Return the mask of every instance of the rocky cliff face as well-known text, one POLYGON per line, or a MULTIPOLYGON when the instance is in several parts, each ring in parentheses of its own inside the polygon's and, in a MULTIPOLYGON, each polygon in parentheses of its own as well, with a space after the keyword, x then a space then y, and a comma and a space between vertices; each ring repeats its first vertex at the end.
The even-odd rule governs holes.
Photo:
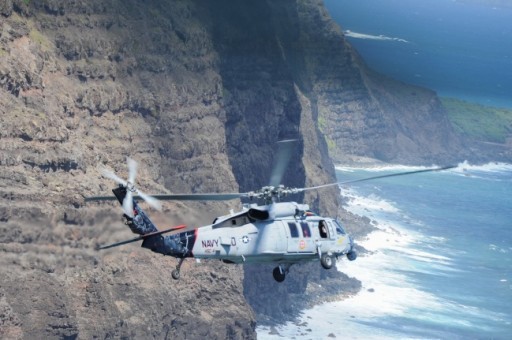
POLYGON ((363 158, 370 158, 392 163, 421 164, 442 163, 458 159, 462 152, 463 144, 461 139, 455 134, 435 93, 426 89, 409 85, 387 78, 368 69, 362 59, 343 38, 340 28, 323 16, 324 25, 315 24, 319 19, 310 15, 299 21, 308 28, 308 35, 304 38, 312 48, 305 51, 306 64, 309 72, 310 96, 315 104, 317 124, 324 135, 329 148, 330 155, 335 162, 344 164, 363 158))
MULTIPOLYGON (((232 338, 254 338, 255 316, 243 297, 243 269, 212 263, 196 265, 188 264, 183 269, 188 272, 180 283, 174 282, 168 273, 176 263, 172 259, 156 257, 135 247, 124 247, 116 251, 100 253, 95 250, 96 245, 132 236, 120 222, 118 207, 83 205, 83 196, 108 193, 113 184, 100 178, 97 166, 108 166, 123 175, 126 156, 130 155, 141 163, 139 186, 151 192, 163 192, 165 185, 176 191, 228 191, 239 190, 228 159, 224 126, 226 118, 221 105, 221 79, 218 72, 218 58, 207 32, 196 15, 193 2, 154 2, 148 5, 141 2, 64 1, 14 2, 2 8, 0 80, 1 140, 1 189, 0 217, 1 238, 0 321, 2 337, 14 338, 59 337, 81 337, 232 338)), ((172 219, 156 216, 160 224, 176 222, 201 223, 225 206, 207 205, 196 219, 195 206, 167 205, 167 215, 172 219)))
MULTIPOLYGON (((283 286, 275 284, 267 267, 226 266, 216 262, 186 263, 179 284, 168 275, 176 262, 129 246, 97 253, 96 246, 129 238, 130 233, 117 217, 121 210, 113 205, 85 205, 82 197, 108 193, 113 184, 99 176, 100 165, 125 175, 125 157, 130 156, 142 163, 137 182, 147 192, 217 192, 255 189, 267 183, 276 140, 299 137, 300 144, 285 178, 288 186, 314 185, 335 181, 332 157, 337 161, 345 160, 345 154, 371 156, 389 160, 425 161, 443 157, 457 141, 445 125, 434 94, 385 80, 386 86, 362 64, 328 16, 319 0, 248 1, 86 0, 71 1, 55 0, 7 0, 0 2, 0 336, 10 338, 59 337, 255 338, 255 318, 280 317, 292 310, 292 289, 295 294, 321 295, 313 283, 323 281, 328 287, 347 279, 339 274, 319 270, 319 266, 296 266, 283 286), (418 140, 414 112, 422 112, 429 129, 418 140), (388 84, 409 95, 406 106, 388 84), (438 144, 425 144, 433 133, 438 144), (417 159, 408 153, 422 151, 417 159)), ((234 205, 166 203, 163 214, 152 214, 160 227, 183 222, 194 225, 208 222, 234 205)), ((339 203, 336 189, 294 198, 309 203, 322 214, 336 215, 339 203)), ((352 290, 357 290, 357 282, 347 281, 352 290)))

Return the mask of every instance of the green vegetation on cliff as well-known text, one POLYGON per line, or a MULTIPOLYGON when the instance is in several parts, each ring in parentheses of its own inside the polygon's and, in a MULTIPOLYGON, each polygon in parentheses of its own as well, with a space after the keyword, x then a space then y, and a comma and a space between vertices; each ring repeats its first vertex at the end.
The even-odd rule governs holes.
POLYGON ((464 134, 471 138, 483 141, 499 143, 504 143, 507 137, 512 134, 512 110, 508 109, 491 107, 465 101, 453 98, 441 98, 442 103, 452 124, 457 132, 464 134))

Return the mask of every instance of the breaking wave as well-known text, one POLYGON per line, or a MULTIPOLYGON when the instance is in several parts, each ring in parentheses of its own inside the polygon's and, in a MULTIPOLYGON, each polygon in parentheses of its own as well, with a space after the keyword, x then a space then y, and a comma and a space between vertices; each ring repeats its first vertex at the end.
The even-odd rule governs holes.
POLYGON ((393 41, 405 43, 409 43, 410 42, 406 40, 401 38, 395 37, 391 37, 383 35, 377 35, 367 34, 363 33, 353 32, 349 30, 345 30, 344 32, 345 36, 358 39, 374 40, 383 41, 393 41))

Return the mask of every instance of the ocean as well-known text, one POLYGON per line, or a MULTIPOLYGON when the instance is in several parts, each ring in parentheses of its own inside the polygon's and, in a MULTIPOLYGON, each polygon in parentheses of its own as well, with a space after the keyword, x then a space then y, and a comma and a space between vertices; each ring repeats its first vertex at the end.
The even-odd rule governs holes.
POLYGON ((325 0, 325 5, 331 16, 344 29, 348 40, 362 56, 370 67, 393 78, 432 89, 442 96, 452 97, 491 106, 512 108, 512 7, 502 8, 460 2, 453 0, 357 0, 325 0))
MULTIPOLYGON (((269 327, 258 327, 258 339, 324 339, 335 338, 370 339, 510 339, 512 326, 512 165, 496 163, 476 167, 465 163, 452 170, 381 179, 353 184, 340 189, 343 196, 348 198, 347 209, 354 213, 370 217, 379 229, 357 242, 372 252, 352 262, 345 260, 337 262, 337 269, 362 281, 363 290, 355 296, 342 301, 326 303, 304 311, 299 319, 276 328, 278 334, 271 334, 269 327)), ((371 169, 337 168, 338 180, 344 181, 400 171, 414 170, 415 168, 397 166, 371 169)))

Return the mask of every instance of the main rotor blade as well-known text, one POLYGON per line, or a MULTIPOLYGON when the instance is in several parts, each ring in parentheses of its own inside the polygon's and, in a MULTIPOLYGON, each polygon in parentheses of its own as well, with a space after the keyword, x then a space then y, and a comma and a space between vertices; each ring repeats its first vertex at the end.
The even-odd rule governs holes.
POLYGON ((297 139, 292 139, 288 140, 278 141, 278 151, 274 163, 272 172, 269 183, 269 186, 277 187, 281 184, 282 178, 284 174, 290 160, 292 154, 297 143, 297 139))
POLYGON ((84 200, 85 202, 96 201, 113 201, 118 199, 114 196, 91 196, 89 197, 85 197, 84 200))
POLYGON ((347 184, 366 181, 371 180, 382 178, 393 177, 408 175, 421 173, 441 171, 456 168, 457 166, 455 165, 451 165, 447 166, 435 168, 432 168, 417 170, 405 172, 388 174, 384 175, 374 176, 372 177, 355 180, 340 182, 340 184, 347 184))
POLYGON ((332 186, 339 185, 355 183, 383 178, 402 176, 415 174, 427 172, 433 172, 446 170, 458 167, 457 166, 451 165, 447 166, 435 168, 431 168, 411 171, 374 176, 365 178, 347 181, 337 182, 322 185, 318 186, 303 188, 298 189, 300 192, 310 190, 314 190, 332 186))
MULTIPOLYGON (((244 197, 249 197, 252 195, 249 193, 209 193, 203 194, 200 193, 196 194, 163 194, 147 196, 159 200, 172 200, 195 201, 217 201, 238 199, 244 197)), ((91 196, 84 199, 85 202, 92 201, 111 201, 116 200, 116 196, 91 196)), ((141 195, 134 195, 133 198, 138 199, 144 199, 141 195)), ((140 191, 137 192, 140 194, 140 191)))
POLYGON ((217 201, 238 199, 242 197, 250 197, 249 193, 206 193, 204 194, 199 193, 195 194, 170 194, 152 195, 152 197, 161 200, 173 200, 194 201, 217 201))

